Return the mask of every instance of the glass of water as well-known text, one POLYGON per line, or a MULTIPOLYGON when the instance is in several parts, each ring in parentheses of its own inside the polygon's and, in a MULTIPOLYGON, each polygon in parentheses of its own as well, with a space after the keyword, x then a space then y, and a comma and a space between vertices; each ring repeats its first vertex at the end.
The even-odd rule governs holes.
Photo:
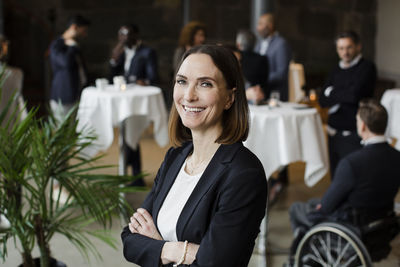
POLYGON ((273 91, 270 93, 269 106, 274 107, 275 107, 279 106, 280 96, 280 92, 278 91, 273 91))

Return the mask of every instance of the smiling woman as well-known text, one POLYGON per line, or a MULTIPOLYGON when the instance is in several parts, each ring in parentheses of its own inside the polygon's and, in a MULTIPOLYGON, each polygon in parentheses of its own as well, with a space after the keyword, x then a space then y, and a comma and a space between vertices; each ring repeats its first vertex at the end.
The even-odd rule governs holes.
POLYGON ((192 48, 185 53, 177 71, 174 89, 174 104, 171 111, 169 126, 171 142, 176 146, 169 150, 155 180, 153 188, 140 209, 130 219, 130 224, 123 230, 124 255, 127 260, 143 266, 157 267, 161 264, 168 266, 177 266, 183 264, 194 266, 247 266, 266 208, 267 186, 264 170, 256 156, 243 146, 242 142, 247 138, 248 128, 248 109, 240 66, 232 52, 221 46, 204 45, 192 48))

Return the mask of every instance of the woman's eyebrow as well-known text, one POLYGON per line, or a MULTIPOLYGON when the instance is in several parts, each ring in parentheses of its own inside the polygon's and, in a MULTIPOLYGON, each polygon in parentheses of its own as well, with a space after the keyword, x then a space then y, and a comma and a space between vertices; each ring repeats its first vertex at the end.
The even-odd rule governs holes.
POLYGON ((212 77, 206 76, 201 77, 197 78, 197 80, 207 80, 208 79, 213 81, 216 82, 216 79, 212 77))
POLYGON ((183 75, 179 74, 177 74, 176 77, 178 78, 182 78, 187 79, 187 77, 183 75))

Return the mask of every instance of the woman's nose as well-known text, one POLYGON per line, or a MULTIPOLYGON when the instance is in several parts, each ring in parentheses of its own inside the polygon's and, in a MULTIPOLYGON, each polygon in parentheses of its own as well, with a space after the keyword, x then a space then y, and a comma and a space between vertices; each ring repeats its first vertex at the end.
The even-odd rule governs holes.
POLYGON ((195 85, 189 85, 185 93, 185 100, 190 101, 195 101, 197 99, 197 95, 195 85))

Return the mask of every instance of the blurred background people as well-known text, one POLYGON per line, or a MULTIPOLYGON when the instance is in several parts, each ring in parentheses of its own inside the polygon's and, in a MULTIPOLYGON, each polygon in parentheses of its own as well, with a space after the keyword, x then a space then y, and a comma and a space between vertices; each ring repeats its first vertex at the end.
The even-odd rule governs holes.
MULTIPOLYGON (((124 76, 127 83, 135 83, 141 85, 155 85, 158 81, 158 70, 157 55, 154 49, 145 46, 139 36, 139 27, 133 24, 123 24, 118 31, 118 42, 112 51, 110 61, 110 80, 112 81, 113 77, 118 76, 124 76)), ((142 172, 141 163, 140 147, 138 143, 136 149, 131 148, 123 139, 124 144, 123 148, 127 165, 132 167, 132 172, 134 176, 142 172)), ((131 184, 134 186, 144 186, 145 184, 142 178, 136 180, 131 184)))
POLYGON ((325 84, 319 98, 320 106, 329 108, 328 127, 327 126, 328 137, 331 178, 335 177, 335 170, 339 160, 357 149, 361 148, 360 138, 357 134, 355 114, 356 115, 359 101, 364 98, 373 96, 377 75, 376 67, 374 63, 363 58, 361 52, 362 46, 358 34, 352 31, 348 31, 339 33, 335 41, 337 53, 340 59, 339 64, 334 67, 325 84))
POLYGON ((245 80, 246 96, 248 101, 252 103, 256 104, 264 100, 269 94, 267 90, 268 74, 268 62, 266 57, 260 55, 254 52, 254 48, 256 41, 256 36, 252 32, 248 30, 243 29, 239 30, 236 36, 236 45, 240 52, 240 61, 243 73, 245 80))
POLYGON ((262 40, 257 45, 255 50, 261 55, 263 55, 267 57, 269 65, 268 74, 268 86, 269 92, 277 91, 279 93, 281 101, 288 101, 288 78, 289 64, 292 58, 292 51, 287 41, 276 31, 274 14, 267 13, 260 16, 257 26, 257 31, 262 40))
POLYGON ((86 66, 78 44, 79 39, 87 36, 87 33, 90 21, 80 15, 74 15, 68 20, 67 27, 63 34, 51 43, 50 48, 50 62, 51 64, 53 77, 51 86, 50 107, 53 114, 58 121, 61 121, 68 112, 78 101, 80 97, 81 91, 88 83, 88 79, 86 66))
POLYGON ((158 81, 158 68, 157 55, 155 50, 142 44, 142 40, 140 38, 140 32, 138 26, 131 24, 123 24, 118 31, 118 42, 112 51, 110 62, 110 75, 111 79, 116 76, 124 76, 127 83, 136 83, 140 85, 155 85, 158 81))
MULTIPOLYGON (((303 235, 311 226, 324 220, 342 221, 351 223, 355 221, 364 225, 376 220, 386 217, 394 211, 394 201, 400 185, 400 152, 389 145, 384 135, 388 119, 387 111, 378 101, 369 99, 361 101, 356 118, 357 132, 361 138, 364 146, 363 148, 348 155, 341 159, 335 173, 335 177, 322 199, 312 199, 307 202, 295 202, 290 208, 290 219, 295 238, 290 252, 293 257, 298 243, 303 235)), ((385 245, 389 247, 389 242, 385 245)))
POLYGON ((178 46, 174 52, 173 61, 173 69, 174 75, 177 70, 177 68, 185 51, 189 50, 193 46, 204 44, 206 39, 206 25, 198 21, 191 21, 184 26, 181 31, 178 42, 178 46))

